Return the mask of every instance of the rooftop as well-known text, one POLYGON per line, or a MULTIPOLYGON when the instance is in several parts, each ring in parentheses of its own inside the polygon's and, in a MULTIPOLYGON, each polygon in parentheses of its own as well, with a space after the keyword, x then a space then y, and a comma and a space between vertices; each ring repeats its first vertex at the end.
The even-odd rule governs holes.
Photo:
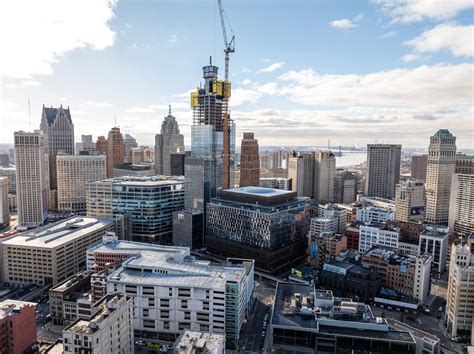
POLYGON ((18 315, 20 310, 24 307, 31 306, 35 309, 36 303, 30 302, 21 301, 17 300, 8 299, 0 303, 0 319, 2 319, 6 317, 14 316, 18 315))
POLYGON ((124 163, 113 168, 115 169, 119 169, 133 171, 146 171, 151 170, 153 166, 150 164, 136 164, 128 163, 124 163))
MULTIPOLYGON (((90 284, 89 281, 91 273, 87 271, 83 271, 79 273, 78 273, 62 282, 55 286, 50 289, 50 291, 61 292, 65 292, 75 287, 79 284, 85 282, 87 282, 86 287, 90 288, 90 284)), ((75 289, 78 290, 80 289, 75 289)))
POLYGON ((184 178, 175 177, 159 176, 124 176, 122 177, 116 177, 104 180, 102 181, 107 181, 111 182, 115 185, 125 185, 130 186, 128 185, 141 186, 158 186, 176 184, 184 184, 184 178))
POLYGON ((200 332, 194 331, 187 330, 183 331, 174 344, 174 353, 183 354, 206 353, 210 354, 217 353, 225 347, 225 335, 217 334, 212 334, 205 332, 200 332))
POLYGON ((114 223, 113 219, 85 217, 73 217, 51 224, 50 224, 19 234, 3 243, 5 245, 44 248, 55 248, 78 239, 95 231, 103 229, 114 223))
POLYGON ((380 339, 409 343, 415 343, 413 338, 409 331, 401 330, 391 330, 384 319, 374 316, 369 306, 362 303, 354 302, 350 299, 333 297, 332 291, 315 289, 311 286, 291 283, 278 283, 276 292, 271 325, 279 327, 291 327, 296 329, 337 336, 344 336, 380 339))
POLYGON ((99 310, 88 320, 78 319, 65 328, 64 327, 64 332, 68 332, 76 334, 80 334, 80 333, 88 335, 95 333, 99 329, 101 324, 119 307, 122 300, 126 295, 119 293, 113 293, 105 296, 93 306, 99 310))
POLYGON ((449 235, 449 227, 444 226, 432 225, 428 225, 424 231, 419 235, 422 236, 426 236, 443 239, 448 237, 449 235))
POLYGON ((222 202, 235 203, 272 207, 305 200, 305 198, 297 198, 297 192, 278 189, 259 187, 243 187, 231 189, 222 190, 217 198, 212 199, 218 203, 222 202))

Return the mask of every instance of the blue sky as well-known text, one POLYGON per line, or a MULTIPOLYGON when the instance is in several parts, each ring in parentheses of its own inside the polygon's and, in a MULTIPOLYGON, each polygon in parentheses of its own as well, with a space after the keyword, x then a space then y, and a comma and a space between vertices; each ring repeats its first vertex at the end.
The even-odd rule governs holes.
MULTIPOLYGON (((262 145, 325 145, 330 138, 333 145, 361 145, 376 141, 402 144, 407 147, 426 147, 431 135, 439 128, 448 128, 457 136, 459 148, 473 148, 473 2, 463 0, 442 1, 428 0, 372 1, 222 0, 236 38, 236 51, 231 60, 231 78, 234 90, 231 105, 239 140, 243 131, 253 131, 262 145)), ((0 9, 0 40, 8 54, 1 59, 0 114, 1 123, 0 142, 11 142, 14 130, 38 128, 42 104, 71 106, 77 141, 81 134, 106 135, 116 117, 122 131, 135 136, 141 145, 152 144, 170 102, 188 145, 191 120, 188 92, 199 85, 203 66, 211 56, 223 75, 223 43, 216 0, 101 1, 97 0, 70 1, 65 5, 59 0, 46 0, 39 5, 27 0, 1 2, 0 9), (31 102, 31 124, 28 117, 28 98, 31 102), (32 9, 27 14, 23 11, 26 5, 32 9), (17 16, 27 17, 20 24, 17 16)))

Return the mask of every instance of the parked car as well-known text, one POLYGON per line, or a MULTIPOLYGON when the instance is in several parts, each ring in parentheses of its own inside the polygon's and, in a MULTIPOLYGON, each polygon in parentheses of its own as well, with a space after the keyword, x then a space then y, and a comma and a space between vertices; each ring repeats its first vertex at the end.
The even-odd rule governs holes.
POLYGON ((139 346, 145 346, 146 344, 146 342, 141 340, 137 340, 136 342, 135 340, 135 344, 139 346))

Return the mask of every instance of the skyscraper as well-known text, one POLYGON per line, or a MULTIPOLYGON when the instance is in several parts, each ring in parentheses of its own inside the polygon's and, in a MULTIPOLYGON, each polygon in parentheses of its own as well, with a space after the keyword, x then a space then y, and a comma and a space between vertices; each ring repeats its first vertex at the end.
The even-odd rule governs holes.
POLYGON ((314 184, 313 188, 314 190, 313 194, 317 203, 326 204, 324 203, 332 202, 334 198, 334 182, 336 171, 336 167, 335 156, 329 151, 317 151, 313 152, 314 164, 314 184))
POLYGON ((113 168, 123 163, 124 161, 125 149, 122 135, 119 127, 113 127, 109 132, 107 142, 108 147, 107 152, 107 177, 113 177, 113 168))
POLYGON ((404 222, 415 221, 422 221, 423 219, 425 204, 425 200, 424 185, 422 180, 405 180, 396 185, 396 190, 395 203, 396 205, 395 220, 404 222))
POLYGON ((450 195, 452 174, 455 172, 456 156, 456 139, 447 129, 440 129, 434 135, 430 137, 430 143, 428 151, 428 163, 426 181, 425 185, 427 202, 425 216, 425 221, 428 223, 443 225, 447 225, 448 221, 450 195))
POLYGON ((43 224, 46 220, 48 216, 47 208, 48 204, 47 196, 48 192, 46 158, 43 137, 41 131, 36 131, 32 133, 20 131, 14 133, 14 140, 16 156, 16 181, 18 213, 18 224, 22 226, 35 227, 43 224))
MULTIPOLYGON (((200 201, 202 200, 203 207, 209 202, 211 198, 215 197, 218 189, 222 189, 224 176, 223 171, 223 136, 224 122, 223 118, 224 110, 225 98, 230 96, 230 83, 218 80, 218 67, 211 64, 203 67, 203 71, 204 85, 191 93, 191 106, 193 110, 193 124, 191 128, 191 159, 203 159, 202 164, 197 164, 194 160, 192 169, 187 168, 188 157, 185 162, 186 191, 192 194, 194 190, 204 191, 204 195, 194 196, 200 201), (195 181, 203 180, 203 186, 197 186, 195 181), (202 168, 196 168, 200 165, 202 168)), ((233 176, 233 170, 235 147, 235 127, 232 123, 231 128, 230 150, 231 154, 230 161, 230 176, 233 176)), ((233 177, 229 183, 233 185, 233 177)), ((195 205, 200 203, 190 202, 195 205)))
POLYGON ((452 177, 449 208, 449 227, 451 231, 453 231, 456 236, 467 237, 472 233, 474 233, 474 174, 468 174, 454 173, 452 177))
POLYGON ((104 179, 106 176, 106 157, 103 155, 80 155, 78 156, 58 155, 57 158, 58 210, 65 211, 81 212, 86 210, 86 183, 93 180, 104 179))
POLYGON ((58 108, 48 107, 43 106, 42 115, 40 126, 44 139, 44 149, 46 154, 49 155, 49 187, 52 191, 57 189, 56 165, 56 160, 55 156, 60 152, 64 154, 73 155, 74 153, 74 128, 69 107, 65 110, 62 105, 58 108))
POLYGON ((94 141, 93 143, 92 135, 81 135, 81 142, 77 143, 76 144, 76 154, 80 154, 81 151, 91 151, 95 150, 96 147, 94 141))
POLYGON ((260 171, 259 152, 258 140, 254 139, 254 133, 250 132, 243 132, 243 138, 241 144, 241 151, 240 174, 240 187, 253 186, 259 186, 260 171))
POLYGON ((133 148, 137 148, 138 146, 136 139, 132 136, 128 134, 124 134, 123 136, 124 150, 124 163, 128 163, 132 162, 131 151, 133 148))
POLYGON ((169 106, 169 114, 163 120, 160 134, 155 134, 155 173, 159 175, 172 175, 171 170, 171 154, 180 153, 184 153, 185 149, 184 144, 184 137, 180 132, 178 124, 175 118, 171 113, 171 106, 169 106))
POLYGON ((415 179, 417 179, 425 181, 426 179, 427 167, 427 163, 428 155, 412 155, 411 168, 411 177, 415 179))
POLYGON ((305 197, 314 198, 313 190, 314 170, 313 156, 310 154, 297 154, 295 152, 289 156, 288 163, 288 178, 292 179, 292 190, 297 192, 297 197, 305 197))
POLYGON ((357 193, 357 177, 354 173, 347 171, 337 171, 334 181, 334 202, 337 203, 349 204, 353 203, 356 199, 357 193))
POLYGON ((393 199, 395 195, 396 184, 399 182, 400 172, 401 145, 381 144, 367 144, 367 170, 365 190, 366 196, 393 199))

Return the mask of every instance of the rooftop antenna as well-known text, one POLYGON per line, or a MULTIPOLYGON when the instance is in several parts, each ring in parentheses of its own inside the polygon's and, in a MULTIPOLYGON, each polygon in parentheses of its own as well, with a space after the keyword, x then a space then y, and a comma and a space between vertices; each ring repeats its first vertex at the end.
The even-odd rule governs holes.
POLYGON ((169 116, 171 116, 171 104, 169 104, 169 116))
POLYGON ((117 127, 117 123, 116 114, 114 116, 114 127, 117 127))

